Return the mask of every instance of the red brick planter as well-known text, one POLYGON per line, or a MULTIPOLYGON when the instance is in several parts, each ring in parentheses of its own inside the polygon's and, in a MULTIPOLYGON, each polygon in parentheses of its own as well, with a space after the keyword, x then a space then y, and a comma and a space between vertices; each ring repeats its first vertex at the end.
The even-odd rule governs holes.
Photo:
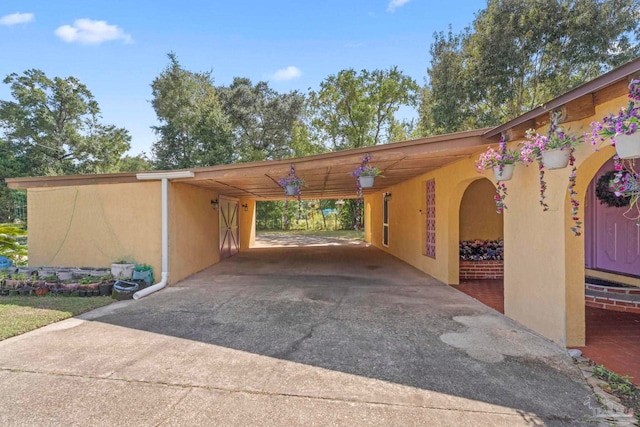
POLYGON ((614 287, 586 284, 585 287, 585 305, 587 306, 609 310, 640 314, 640 288, 618 287, 614 287))
POLYGON ((504 276, 504 265, 503 260, 494 260, 472 261, 460 260, 459 271, 459 277, 461 280, 466 279, 478 280, 487 279, 502 279, 504 276))

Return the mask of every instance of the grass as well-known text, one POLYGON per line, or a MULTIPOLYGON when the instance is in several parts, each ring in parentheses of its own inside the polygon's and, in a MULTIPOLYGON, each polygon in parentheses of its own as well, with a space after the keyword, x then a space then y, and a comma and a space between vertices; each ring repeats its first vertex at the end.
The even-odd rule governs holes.
POLYGON ((364 240, 364 231, 348 230, 291 230, 287 231, 277 230, 261 230, 256 232, 257 234, 284 235, 293 235, 316 236, 323 237, 344 238, 358 240, 364 240))
POLYGON ((51 296, 38 297, 30 296, 6 296, 0 298, 0 340, 6 339, 85 312, 115 302, 110 297, 73 297, 51 296))

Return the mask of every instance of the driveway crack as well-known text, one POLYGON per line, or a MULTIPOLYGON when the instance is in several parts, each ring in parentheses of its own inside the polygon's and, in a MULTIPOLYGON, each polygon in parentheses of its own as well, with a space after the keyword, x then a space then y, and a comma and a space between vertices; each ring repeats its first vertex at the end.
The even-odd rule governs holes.
MULTIPOLYGON (((501 415, 516 417, 520 417, 524 414, 544 419, 561 419, 571 420, 570 417, 551 415, 535 415, 520 411, 516 413, 504 410, 474 409, 423 404, 417 404, 393 402, 385 402, 369 399, 363 399, 343 397, 335 397, 312 395, 300 393, 273 392, 242 389, 230 387, 195 385, 190 384, 145 380, 139 380, 127 378, 108 378, 86 375, 5 368, 0 368, 0 372, 6 372, 20 374, 43 375, 64 378, 79 378, 98 382, 103 381, 129 383, 154 386, 181 388, 188 390, 176 403, 172 405, 170 411, 174 410, 189 394, 193 390, 200 390, 215 391, 224 393, 239 394, 273 397, 286 397, 300 399, 308 399, 331 402, 340 402, 354 404, 388 407, 411 408, 430 410, 447 411, 471 413, 501 415)), ((156 425, 161 425, 166 422, 168 418, 156 425)))

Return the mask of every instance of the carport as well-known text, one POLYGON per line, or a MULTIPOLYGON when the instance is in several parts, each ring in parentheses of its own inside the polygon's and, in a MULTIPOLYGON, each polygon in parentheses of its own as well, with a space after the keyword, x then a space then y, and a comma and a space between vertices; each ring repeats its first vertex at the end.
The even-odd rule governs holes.
MULTIPOLYGON (((482 139, 483 129, 440 136, 286 160, 267 161, 199 168, 189 170, 78 176, 67 176, 7 179, 12 189, 28 189, 28 204, 30 235, 30 259, 36 265, 106 265, 123 255, 154 266, 157 271, 161 271, 160 208, 164 203, 160 196, 162 178, 168 179, 168 249, 169 283, 174 284, 186 277, 254 245, 255 241, 255 210, 257 201, 281 200, 286 196, 277 181, 294 165, 297 175, 305 180, 300 197, 313 199, 350 198, 356 197, 356 180, 350 173, 362 164, 363 156, 370 154, 371 163, 382 171, 373 188, 365 189, 365 237, 367 241, 380 232, 371 228, 372 219, 379 217, 383 203, 372 203, 371 197, 382 193, 385 189, 464 159, 469 159, 490 141, 482 139), (56 203, 64 205, 53 212, 50 207, 56 203), (61 229, 60 233, 51 233, 52 228, 61 229), (132 224, 116 224, 132 220, 132 224), (122 200, 132 201, 124 206, 122 200)), ((414 240, 425 236, 415 235, 414 240)))

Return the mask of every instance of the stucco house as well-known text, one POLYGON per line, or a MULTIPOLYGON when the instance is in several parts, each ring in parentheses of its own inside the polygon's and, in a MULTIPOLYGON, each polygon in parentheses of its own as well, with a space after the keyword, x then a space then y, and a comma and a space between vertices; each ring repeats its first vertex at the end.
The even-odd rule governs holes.
POLYGON ((584 220, 584 232, 578 237, 571 232, 572 218, 568 187, 569 168, 546 171, 548 211, 540 210, 537 166, 518 166, 509 186, 508 209, 499 216, 494 206, 495 183, 493 176, 478 174, 473 165, 479 154, 505 134, 511 146, 523 140, 526 129, 547 130, 551 112, 560 111, 562 125, 580 133, 589 132, 589 124, 627 105, 627 83, 640 72, 640 58, 582 85, 501 126, 358 149, 279 161, 270 161, 161 172, 6 179, 12 189, 28 189, 29 257, 32 266, 105 266, 123 255, 151 265, 171 284, 252 246, 255 238, 256 201, 283 199, 283 191, 276 181, 287 174, 292 163, 306 183, 302 193, 305 198, 347 198, 355 196, 355 180, 349 173, 359 166, 365 153, 384 174, 364 193, 365 239, 373 245, 451 286, 459 283, 459 240, 504 239, 505 254, 504 271, 505 314, 565 347, 585 345, 585 274, 640 286, 640 228, 616 211, 600 208, 589 189, 616 151, 609 144, 597 151, 586 142, 575 150, 577 177, 575 190, 582 205, 579 214, 584 220))

